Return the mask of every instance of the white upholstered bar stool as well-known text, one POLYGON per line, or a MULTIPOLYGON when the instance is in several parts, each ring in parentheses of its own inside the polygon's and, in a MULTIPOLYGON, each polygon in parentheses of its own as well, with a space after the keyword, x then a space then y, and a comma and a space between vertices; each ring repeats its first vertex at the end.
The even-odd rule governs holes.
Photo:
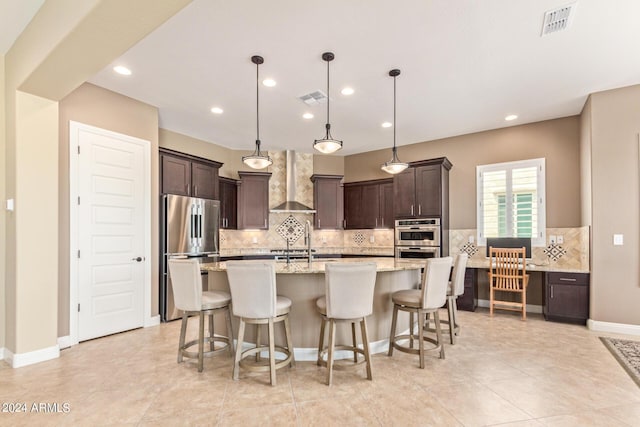
POLYGON ((168 264, 176 307, 183 312, 178 352, 178 363, 182 362, 184 357, 198 359, 198 372, 203 372, 203 359, 226 349, 233 356, 233 335, 229 308, 231 301, 231 297, 229 293, 221 291, 202 291, 202 282, 200 268, 196 259, 169 259, 168 264), (197 339, 185 343, 188 317, 199 315, 199 334, 197 339), (227 336, 218 335, 214 334, 214 314, 225 313, 227 336), (205 315, 209 315, 209 331, 205 338, 205 315), (187 349, 195 344, 199 345, 197 353, 187 349), (204 351, 205 340, 210 346, 209 351, 204 351), (215 342, 224 343, 216 349, 215 342))
POLYGON ((295 366, 294 354, 289 319, 290 308, 292 303, 290 299, 276 294, 276 280, 275 263, 269 262, 227 261, 226 266, 228 280, 232 298, 232 306, 233 314, 239 318, 239 326, 237 346, 233 371, 233 379, 238 380, 240 366, 250 371, 270 371, 270 382, 272 386, 276 386, 276 370, 289 365, 295 366), (246 324, 254 324, 258 328, 263 324, 267 324, 268 334, 268 345, 263 347, 257 338, 255 347, 243 350, 245 330, 246 324), (287 347, 275 346, 274 323, 283 322, 287 347), (248 357, 254 355, 259 357, 260 351, 269 351, 268 365, 261 364, 260 358, 256 357, 254 363, 249 362, 248 357), (276 351, 285 355, 285 359, 276 359, 276 351))
POLYGON ((404 352, 419 355, 420 368, 424 368, 424 356, 426 351, 439 351, 441 360, 445 357, 438 311, 445 303, 452 262, 452 257, 427 259, 425 268, 422 278, 422 284, 421 289, 413 289, 394 292, 392 296, 394 307, 389 343, 388 355, 392 356, 394 348, 404 352), (398 311, 405 311, 410 313, 413 320, 413 314, 417 314, 418 323, 418 338, 413 333, 413 324, 408 334, 396 335, 396 330, 398 311), (424 336, 426 315, 433 313, 436 333, 436 339, 424 336), (412 343, 410 347, 400 344, 399 341, 408 339, 412 343), (425 349, 425 341, 435 344, 432 348, 425 349), (413 348, 412 342, 418 339, 418 349, 413 348))
MULTIPOLYGON (((447 290, 447 311, 448 319, 440 322, 447 326, 442 328, 442 333, 448 333, 450 337, 450 344, 456 344, 456 337, 459 333, 460 327, 457 320, 457 298, 464 293, 464 282, 466 266, 468 259, 468 254, 463 252, 457 255, 454 262, 450 280, 447 290)), ((430 332, 435 332, 435 327, 428 327, 426 330, 430 332)), ((429 315, 427 315, 427 325, 430 326, 429 315)))
POLYGON ((335 350, 346 350, 353 353, 353 364, 338 366, 340 367, 352 367, 366 362, 367 379, 372 380, 371 360, 367 333, 366 316, 371 315, 373 308, 373 300, 377 267, 375 263, 327 263, 325 267, 325 296, 316 300, 317 311, 322 315, 317 364, 328 367, 326 384, 331 386, 334 367, 338 367, 335 363, 334 358, 335 350), (335 345, 336 322, 346 322, 351 324, 352 340, 352 345, 335 345), (360 323, 362 348, 358 347, 356 339, 356 323, 360 323), (328 346, 324 347, 325 326, 329 324, 329 339, 328 346), (358 354, 363 354, 364 360, 358 360, 358 354))

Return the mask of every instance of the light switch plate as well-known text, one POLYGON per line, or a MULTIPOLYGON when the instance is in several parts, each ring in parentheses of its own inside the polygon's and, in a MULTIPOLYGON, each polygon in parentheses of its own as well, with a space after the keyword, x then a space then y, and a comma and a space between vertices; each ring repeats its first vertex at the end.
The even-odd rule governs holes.
POLYGON ((557 235, 556 238, 556 243, 559 244, 563 244, 564 242, 563 235, 557 235))
POLYGON ((613 237, 613 244, 617 246, 621 246, 624 244, 623 241, 623 234, 614 234, 613 237))
POLYGON ((14 211, 14 199, 7 199, 6 202, 6 210, 9 211, 14 211))
POLYGON ((557 239, 556 235, 549 235, 549 244, 555 244, 557 243, 557 239))
POLYGON ((468 242, 473 244, 475 240, 475 237, 472 235, 471 234, 468 238, 468 242))

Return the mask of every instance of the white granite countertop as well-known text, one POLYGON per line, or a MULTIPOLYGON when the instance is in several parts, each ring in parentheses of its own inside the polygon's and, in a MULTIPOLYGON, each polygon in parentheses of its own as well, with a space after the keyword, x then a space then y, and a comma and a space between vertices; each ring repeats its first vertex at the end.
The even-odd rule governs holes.
MULTIPOLYGON (((326 263, 351 263, 376 262, 378 272, 409 270, 419 269, 425 266, 423 262, 412 260, 404 260, 392 258, 380 258, 364 257, 362 258, 348 258, 324 259, 314 260, 310 265, 306 260, 302 261, 293 261, 288 264, 285 262, 276 262, 276 274, 311 274, 324 273, 326 263)), ((217 262, 213 263, 205 263, 201 264, 201 271, 226 271, 226 262, 217 262)), ((251 263, 256 261, 238 261, 243 262, 251 263)))

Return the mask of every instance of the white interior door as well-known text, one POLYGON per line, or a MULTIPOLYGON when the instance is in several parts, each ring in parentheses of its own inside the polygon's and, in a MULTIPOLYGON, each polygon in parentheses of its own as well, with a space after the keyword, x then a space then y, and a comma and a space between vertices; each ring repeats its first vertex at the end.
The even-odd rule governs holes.
POLYGON ((77 218, 78 253, 77 286, 78 315, 77 332, 79 341, 90 339, 143 326, 145 286, 148 282, 146 263, 147 245, 146 204, 149 196, 145 174, 149 173, 146 166, 149 147, 148 142, 123 135, 82 125, 72 133, 77 139, 79 150, 77 164, 78 213, 77 218))

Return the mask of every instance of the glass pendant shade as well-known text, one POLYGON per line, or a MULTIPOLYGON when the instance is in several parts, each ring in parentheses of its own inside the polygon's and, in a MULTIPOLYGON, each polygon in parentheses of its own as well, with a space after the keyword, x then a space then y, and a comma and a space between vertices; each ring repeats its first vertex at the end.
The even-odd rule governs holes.
POLYGON ((256 142, 256 148, 254 152, 250 155, 242 157, 242 161, 248 166, 254 169, 262 169, 269 166, 273 163, 272 159, 267 155, 263 154, 260 150, 260 142, 258 139, 256 142))
POLYGON ((384 171, 390 174, 397 174, 403 171, 408 168, 408 164, 400 161, 397 156, 397 152, 395 146, 393 149, 393 155, 391 160, 384 163, 381 168, 384 171))
POLYGON ((313 148, 318 151, 324 154, 331 154, 341 149, 343 145, 342 141, 334 139, 331 135, 330 130, 331 125, 329 119, 330 108, 329 77, 329 64, 334 58, 334 54, 331 52, 326 52, 322 54, 322 59, 327 62, 327 122, 325 126, 326 130, 325 138, 314 140, 313 148))
POLYGON ((388 74, 394 78, 394 102, 393 125, 393 138, 392 159, 384 163, 381 167, 382 170, 390 174, 397 174, 403 171, 408 168, 408 164, 400 161, 397 155, 396 140, 396 78, 400 73, 400 69, 393 69, 388 74))
POLYGON ((260 147, 261 143, 259 135, 259 65, 263 63, 264 59, 260 56, 252 56, 251 60, 256 66, 256 134, 257 132, 256 147, 254 152, 250 155, 242 157, 242 161, 248 166, 254 169, 262 169, 270 166, 273 162, 269 156, 261 152, 260 147))
POLYGON ((332 138, 330 132, 330 124, 327 123, 326 128, 326 133, 325 138, 314 141, 314 149, 324 154, 330 154, 335 152, 342 148, 343 142, 332 138))

